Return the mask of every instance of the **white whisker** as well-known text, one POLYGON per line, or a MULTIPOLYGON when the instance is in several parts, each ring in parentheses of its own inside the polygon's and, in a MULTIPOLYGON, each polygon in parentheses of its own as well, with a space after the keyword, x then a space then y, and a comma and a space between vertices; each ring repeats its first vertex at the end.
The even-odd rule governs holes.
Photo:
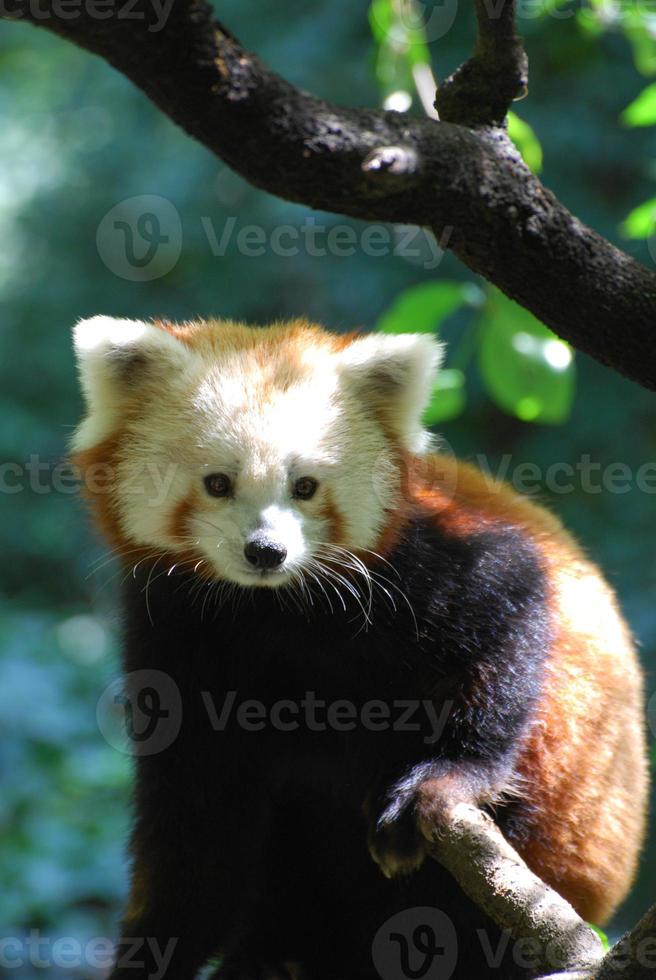
MULTIPOLYGON (((365 620, 365 628, 371 624, 373 611, 373 592, 375 588, 382 593, 395 612, 398 608, 394 595, 400 597, 407 606, 412 616, 416 635, 419 637, 419 627, 414 609, 407 595, 398 584, 377 570, 369 567, 355 553, 344 547, 327 542, 309 542, 314 545, 314 559, 319 564, 323 577, 327 580, 329 572, 353 594, 345 577, 351 572, 365 581, 367 589, 367 611, 361 606, 365 620), (337 566, 345 575, 341 576, 332 566, 337 566)), ((401 575, 391 562, 378 553, 361 547, 358 551, 367 553, 387 565, 400 581, 401 575)))

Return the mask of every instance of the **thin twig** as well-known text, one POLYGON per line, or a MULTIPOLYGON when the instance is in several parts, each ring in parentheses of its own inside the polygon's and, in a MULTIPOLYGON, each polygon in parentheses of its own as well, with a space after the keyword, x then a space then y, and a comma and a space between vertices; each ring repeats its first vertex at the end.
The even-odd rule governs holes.
POLYGON ((528 60, 515 24, 515 0, 475 0, 478 33, 473 56, 440 85, 436 99, 436 104, 441 120, 472 126, 503 126, 510 104, 528 93, 528 60))

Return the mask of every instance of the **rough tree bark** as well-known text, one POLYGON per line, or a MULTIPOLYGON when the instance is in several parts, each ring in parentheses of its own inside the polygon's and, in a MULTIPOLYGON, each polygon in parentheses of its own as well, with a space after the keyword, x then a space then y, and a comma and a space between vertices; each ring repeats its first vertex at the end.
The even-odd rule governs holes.
POLYGON ((466 893, 515 941, 521 941, 534 966, 536 980, 653 980, 656 975, 656 905, 645 915, 638 925, 604 956, 600 939, 564 899, 533 874, 491 819, 477 808, 459 803, 449 812, 440 838, 434 841, 430 849, 432 857, 448 869, 466 893))
POLYGON ((571 970, 585 971, 587 976, 592 976, 603 955, 602 945, 598 937, 580 918, 569 904, 533 874, 488 816, 478 809, 467 805, 457 805, 449 814, 446 833, 432 846, 432 856, 448 869, 468 895, 501 927, 514 936, 530 941, 533 951, 531 958, 538 974, 550 972, 565 965, 571 970), (471 866, 477 864, 479 873, 472 879, 471 866))
POLYGON ((526 91, 526 58, 514 27, 514 0, 476 0, 478 39, 473 57, 440 87, 437 103, 443 121, 419 119, 400 113, 338 107, 300 91, 269 70, 218 23, 205 0, 175 0, 164 26, 157 25, 151 0, 135 0, 127 17, 94 15, 94 6, 85 4, 58 16, 58 0, 6 0, 5 13, 34 22, 98 54, 138 85, 166 114, 255 185, 287 199, 360 218, 425 225, 472 270, 490 280, 573 345, 650 389, 656 388, 656 275, 582 224, 527 170, 501 124, 511 100, 526 91))
MULTIPOLYGON (((91 4, 58 14, 57 0, 8 0, 3 15, 32 21, 100 55, 142 89, 161 110, 255 185, 289 200, 359 218, 426 225, 475 272, 481 274, 534 313, 570 343, 646 387, 656 390, 656 275, 584 226, 530 173, 507 137, 503 122, 511 101, 526 92, 528 62, 516 31, 513 0, 475 0, 479 34, 473 56, 440 86, 436 100, 441 122, 390 112, 337 107, 296 89, 269 70, 216 21, 206 0, 176 0, 165 24, 156 30, 154 8, 148 0, 131 3, 129 18, 98 16, 91 4)), ((655 977, 656 906, 605 957, 596 936, 563 899, 535 877, 489 818, 475 808, 459 806, 452 811, 440 838, 431 845, 432 856, 447 867, 467 893, 514 939, 534 939, 540 980, 641 980, 655 977)))

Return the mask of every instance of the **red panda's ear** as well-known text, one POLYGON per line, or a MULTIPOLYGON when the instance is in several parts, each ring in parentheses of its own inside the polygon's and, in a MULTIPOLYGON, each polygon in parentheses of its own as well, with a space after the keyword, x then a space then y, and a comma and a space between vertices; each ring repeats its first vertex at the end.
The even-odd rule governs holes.
POLYGON ((127 398, 133 397, 151 381, 162 381, 171 371, 180 370, 192 359, 192 354, 184 344, 162 328, 142 321, 119 319, 100 315, 77 323, 72 333, 81 385, 86 403, 87 415, 75 434, 73 447, 76 452, 96 444, 110 434, 127 398))
POLYGON ((353 341, 339 354, 340 366, 339 370, 343 383, 383 414, 387 425, 391 427, 405 449, 413 453, 425 452, 431 439, 422 426, 422 415, 429 401, 437 372, 443 358, 444 346, 431 334, 369 334, 353 341))

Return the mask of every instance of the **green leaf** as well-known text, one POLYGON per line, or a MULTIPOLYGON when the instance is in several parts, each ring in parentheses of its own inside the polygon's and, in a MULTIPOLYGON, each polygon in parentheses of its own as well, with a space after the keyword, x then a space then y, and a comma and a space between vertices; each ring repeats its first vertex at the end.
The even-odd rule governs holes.
POLYGON ((425 411, 423 421, 426 426, 432 426, 444 421, 452 419, 460 415, 466 406, 465 376, 462 371, 455 369, 443 369, 439 374, 433 390, 430 402, 425 411))
POLYGON ((471 288, 471 284, 444 280, 437 282, 423 283, 407 289, 400 293, 391 306, 377 321, 375 329, 387 333, 422 332, 435 332, 448 317, 465 305, 474 305, 476 295, 471 288))
POLYGON ((575 370, 572 352, 568 344, 558 338, 529 312, 495 290, 491 294, 480 323, 479 368, 488 392, 500 409, 525 421, 547 424, 560 424, 568 419, 571 409, 575 387, 575 370))
POLYGON ((647 126, 656 124, 656 83, 652 83, 645 88, 639 95, 623 112, 620 118, 627 125, 632 127, 647 126))
POLYGON ((656 71, 656 46, 654 39, 652 18, 647 16, 638 6, 635 10, 626 6, 622 11, 621 17, 623 30, 633 49, 634 62, 638 71, 647 76, 653 75, 656 71))
POLYGON ((535 173, 540 173, 543 165, 543 153, 541 144, 531 126, 511 111, 507 114, 508 132, 528 167, 535 173))
POLYGON ((374 329, 384 333, 434 333, 450 315, 466 305, 474 305, 476 297, 471 288, 471 283, 459 282, 444 279, 439 282, 426 282, 403 290, 378 320, 374 329))
POLYGON ((626 218, 621 227, 622 234, 626 237, 634 239, 643 239, 650 238, 656 230, 656 197, 645 202, 632 210, 626 218))
POLYGON ((603 33, 604 29, 604 25, 600 18, 595 15, 591 8, 584 8, 576 11, 576 19, 579 27, 584 35, 588 35, 591 39, 598 39, 603 33))
POLYGON ((390 0, 372 0, 369 9, 368 15, 370 27, 373 36, 376 42, 380 43, 384 43, 390 32, 393 21, 392 5, 390 0))

